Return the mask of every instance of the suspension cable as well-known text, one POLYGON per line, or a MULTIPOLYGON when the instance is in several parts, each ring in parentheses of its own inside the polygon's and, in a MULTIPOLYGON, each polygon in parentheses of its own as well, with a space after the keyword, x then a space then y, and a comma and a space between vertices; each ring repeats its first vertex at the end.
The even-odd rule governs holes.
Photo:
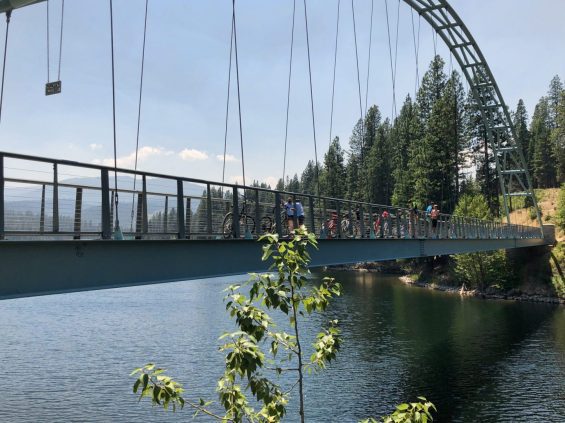
POLYGON ((47 0, 46 3, 46 31, 47 53, 47 82, 50 82, 50 23, 49 14, 50 16, 49 0, 47 0))
POLYGON ((10 23, 12 10, 8 10, 6 13, 6 22, 5 43, 4 48, 3 65, 1 85, 0 92, 0 121, 2 114, 3 98, 4 90, 5 72, 6 68, 7 50, 8 43, 9 25, 10 23))
POLYGON ((360 77, 359 65, 358 50, 356 30, 356 25, 354 4, 354 0, 351 0, 352 15, 353 23, 354 42, 355 46, 356 68, 357 74, 359 105, 360 112, 361 130, 361 161, 363 164, 364 158, 363 159, 364 152, 364 136, 365 138, 364 129, 365 129, 362 102, 361 88, 360 77))
POLYGON ((316 179, 317 183, 318 195, 321 195, 319 176, 319 167, 317 151, 316 131, 315 124, 314 102, 312 81, 311 60, 310 53, 309 36, 306 0, 303 0, 304 6, 304 13, 306 34, 307 48, 308 65, 309 77, 309 82, 311 105, 311 111, 312 121, 313 135, 314 145, 315 159, 316 163, 315 170, 316 179))
POLYGON ((393 118, 395 118, 397 110, 396 107, 396 91, 395 93, 396 71, 395 66, 393 62, 392 47, 391 40, 390 27, 388 7, 388 0, 385 0, 385 5, 387 28, 389 55, 391 72, 392 88, 392 101, 393 99, 392 110, 393 118))
POLYGON ((338 39, 339 30, 340 10, 340 4, 341 0, 338 0, 337 7, 336 33, 335 41, 334 56, 333 77, 332 86, 331 105, 330 122, 329 141, 328 148, 330 144, 331 146, 332 138, 333 123, 334 105, 335 92, 336 70, 337 59, 338 39))
MULTIPOLYGON (((233 16, 231 22, 230 44, 229 61, 228 73, 227 94, 226 106, 225 121, 224 144, 223 156, 222 179, 222 183, 224 183, 225 179, 226 160, 227 152, 227 141, 228 131, 229 111, 230 99, 231 79, 232 59, 233 45, 234 31, 234 27, 233 16)), ((223 198, 223 185, 220 189, 220 191, 223 198)))
POLYGON ((117 149, 116 126, 116 115, 115 92, 115 75, 114 52, 114 42, 113 19, 113 5, 112 0, 110 0, 110 19, 111 29, 110 33, 111 37, 111 58, 112 80, 112 102, 113 124, 113 139, 114 161, 114 186, 115 194, 114 198, 115 208, 115 232, 119 238, 121 236, 121 232, 119 224, 119 215, 118 208, 119 202, 118 198, 117 169, 117 149))
MULTIPOLYGON (((399 32, 400 10, 400 0, 398 0, 397 3, 396 29, 395 43, 395 47, 394 70, 394 91, 395 89, 396 85, 397 67, 398 51, 399 37, 399 32)), ((393 94, 394 98, 395 116, 396 119, 397 108, 396 99, 396 93, 394 92, 393 94)))
POLYGON ((365 99, 365 109, 363 115, 367 115, 368 103, 368 97, 369 87, 370 75, 371 53, 372 41, 373 23, 374 1, 375 0, 371 0, 370 26, 369 41, 368 55, 367 72, 366 86, 365 99))
POLYGON ((286 171, 287 145, 288 136, 289 116, 290 95, 291 91, 291 78, 292 74, 293 54, 294 37, 295 27, 295 22, 296 0, 293 0, 292 28, 291 35, 290 51, 289 72, 288 81, 286 114, 285 133, 284 147, 283 166, 283 172, 282 176, 283 186, 284 186, 286 171))
POLYGON ((141 115, 142 99, 144 75, 145 52, 147 27, 148 5, 149 0, 146 0, 145 5, 144 27, 143 32, 142 54, 141 61, 140 82, 139 91, 137 123, 136 142, 135 156, 134 169, 134 175, 132 199, 130 230, 133 231, 134 207, 137 176, 140 131, 141 115))
POLYGON ((416 32, 414 21, 414 12, 411 8, 411 16, 412 30, 413 42, 415 58, 416 71, 415 82, 415 87, 414 98, 416 98, 419 85, 419 55, 420 33, 420 25, 421 21, 420 20, 421 16, 419 14, 418 21, 418 27, 416 32))
POLYGON ((61 18, 60 31, 59 48, 59 52, 58 73, 58 81, 60 81, 61 70, 62 54, 63 39, 64 17, 64 10, 65 0, 62 0, 61 7, 61 18))
MULTIPOLYGON (((237 33, 236 27, 235 0, 232 0, 232 20, 233 24, 235 57, 236 71, 237 96, 238 104, 239 129, 240 131, 240 142, 242 162, 242 174, 244 188, 246 186, 245 170, 244 153, 243 135, 242 128, 242 116, 241 105, 240 84, 238 58, 237 33)), ((243 190, 244 204, 244 208, 245 210, 246 198, 246 189, 243 190)))

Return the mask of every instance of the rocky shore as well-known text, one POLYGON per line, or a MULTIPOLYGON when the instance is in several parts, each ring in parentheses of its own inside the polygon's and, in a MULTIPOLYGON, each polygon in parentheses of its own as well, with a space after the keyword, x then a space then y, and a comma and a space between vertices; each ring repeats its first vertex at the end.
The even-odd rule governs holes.
POLYGON ((352 265, 333 266, 329 269, 334 270, 378 273, 399 276, 399 279, 405 284, 420 288, 431 289, 462 296, 475 298, 529 302, 565 305, 565 298, 560 298, 553 296, 549 296, 542 287, 528 287, 528 290, 512 289, 507 291, 490 287, 484 290, 473 289, 469 289, 465 287, 449 285, 449 275, 440 271, 438 271, 434 278, 426 277, 420 277, 416 274, 411 272, 397 262, 392 261, 388 262, 360 263, 352 265))

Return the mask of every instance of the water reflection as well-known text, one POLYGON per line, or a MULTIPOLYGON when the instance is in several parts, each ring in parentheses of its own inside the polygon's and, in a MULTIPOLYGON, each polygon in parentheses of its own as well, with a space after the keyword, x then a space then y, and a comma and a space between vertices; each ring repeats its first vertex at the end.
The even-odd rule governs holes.
MULTIPOLYGON (((477 300, 404 286, 395 278, 369 273, 336 272, 335 276, 343 283, 344 293, 327 315, 314 317, 305 323, 304 334, 310 340, 326 320, 337 317, 342 323, 345 344, 337 362, 323 374, 310 377, 306 387, 308 420, 312 422, 355 422, 364 417, 384 415, 398 402, 425 395, 439 406, 439 422, 496 421, 565 421, 565 307, 477 300)), ((7 301, 0 302, 0 348, 6 383, 13 387, 0 395, 0 421, 14 422, 61 421, 186 421, 191 418, 188 409, 176 415, 164 413, 145 404, 138 404, 131 392, 131 381, 127 376, 132 367, 153 360, 169 368, 195 396, 214 398, 215 381, 222 370, 222 355, 217 352, 219 334, 233 327, 224 312, 222 290, 231 281, 217 279, 7 301), (110 402, 108 391, 117 399, 110 402)))

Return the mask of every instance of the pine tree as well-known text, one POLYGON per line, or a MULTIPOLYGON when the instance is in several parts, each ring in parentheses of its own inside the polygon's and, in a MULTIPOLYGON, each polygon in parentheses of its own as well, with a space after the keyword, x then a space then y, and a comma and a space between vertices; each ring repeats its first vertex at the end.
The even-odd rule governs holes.
POLYGON ((529 153, 528 155, 528 149, 530 141, 530 133, 528 129, 528 117, 526 108, 522 99, 520 99, 517 105, 516 110, 513 115, 513 119, 517 138, 516 140, 517 144, 522 148, 523 155, 529 170, 532 164, 528 162, 529 153))
POLYGON ((561 94, 560 101, 557 109, 556 120, 556 127, 552 133, 552 140, 555 150, 557 178, 557 183, 560 187, 565 181, 565 89, 561 94))
POLYGON ((434 105, 442 96, 447 81, 447 77, 444 71, 445 61, 438 55, 436 55, 423 77, 417 96, 417 102, 419 107, 421 118, 424 123, 428 121, 434 105))
POLYGON ((309 160, 301 176, 300 181, 302 192, 308 194, 316 194, 317 190, 316 183, 316 171, 313 160, 309 160))
POLYGON ((344 153, 340 145, 339 137, 335 137, 331 143, 328 152, 325 154, 323 172, 321 176, 321 183, 323 195, 335 198, 344 198, 346 189, 346 185, 345 184, 346 178, 344 153))
POLYGON ((364 199, 374 203, 383 204, 390 204, 390 199, 393 190, 392 167, 392 155, 390 146, 391 142, 391 126, 388 119, 378 126, 373 144, 366 160, 367 182, 363 187, 365 192, 364 199))
POLYGON ((539 188, 547 188, 556 186, 556 171, 554 151, 551 138, 551 122, 549 101, 547 97, 542 97, 536 106, 532 119, 531 126, 531 132, 530 155, 533 159, 532 164, 532 172, 535 186, 539 188))
POLYGON ((551 80, 547 95, 549 112, 548 123, 552 130, 557 127, 557 118, 561 95, 564 90, 563 84, 559 76, 555 75, 551 80))

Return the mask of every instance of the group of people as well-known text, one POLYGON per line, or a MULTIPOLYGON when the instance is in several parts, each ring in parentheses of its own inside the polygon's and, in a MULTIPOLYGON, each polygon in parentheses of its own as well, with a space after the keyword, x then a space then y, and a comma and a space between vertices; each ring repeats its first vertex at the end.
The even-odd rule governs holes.
POLYGON ((299 198, 295 198, 293 202, 293 197, 289 197, 287 201, 284 205, 285 214, 285 218, 289 233, 290 233, 294 230, 295 222, 296 221, 300 227, 304 225, 304 208, 299 198))
MULTIPOLYGON (((431 230, 433 235, 437 234, 438 223, 440 215, 440 210, 438 205, 430 201, 427 206, 425 212, 426 219, 428 217, 431 224, 431 230)), ((418 209, 415 203, 413 203, 410 209, 410 234, 413 239, 416 235, 416 229, 418 217, 418 209)))

